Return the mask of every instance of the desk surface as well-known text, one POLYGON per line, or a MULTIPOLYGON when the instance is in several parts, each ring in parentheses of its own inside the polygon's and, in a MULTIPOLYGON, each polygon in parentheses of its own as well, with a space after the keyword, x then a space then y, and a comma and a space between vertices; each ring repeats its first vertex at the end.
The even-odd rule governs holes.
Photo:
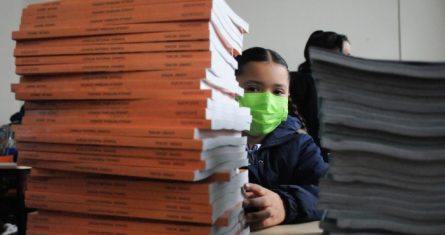
POLYGON ((291 225, 282 225, 276 226, 262 230, 250 233, 253 235, 292 235, 320 235, 323 231, 319 228, 319 224, 318 220, 313 222, 306 223, 291 225))

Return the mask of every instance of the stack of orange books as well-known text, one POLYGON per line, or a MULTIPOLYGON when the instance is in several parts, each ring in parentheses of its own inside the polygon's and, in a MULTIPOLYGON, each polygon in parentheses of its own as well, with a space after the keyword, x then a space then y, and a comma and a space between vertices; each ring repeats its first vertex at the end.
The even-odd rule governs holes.
POLYGON ((19 164, 33 166, 26 196, 26 205, 39 211, 29 215, 28 234, 85 234, 100 233, 133 234, 225 234, 249 232, 242 223, 241 185, 247 182, 247 172, 237 169, 248 164, 245 149, 246 140, 240 133, 250 127, 251 118, 249 109, 240 107, 233 97, 244 94, 233 74, 238 65, 233 57, 241 52, 243 36, 248 30, 248 24, 232 11, 224 0, 62 0, 53 2, 33 4, 24 9, 19 30, 13 33, 13 39, 17 41, 15 52, 17 74, 21 75, 20 82, 11 86, 18 100, 25 100, 25 114, 21 125, 13 126, 17 141, 19 164))

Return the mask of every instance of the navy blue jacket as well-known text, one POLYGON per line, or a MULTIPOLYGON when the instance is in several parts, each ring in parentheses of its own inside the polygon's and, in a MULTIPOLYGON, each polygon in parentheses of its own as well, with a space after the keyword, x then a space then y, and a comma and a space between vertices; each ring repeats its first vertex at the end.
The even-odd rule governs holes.
POLYGON ((271 133, 264 138, 259 149, 250 151, 248 155, 249 159, 249 181, 263 186, 279 194, 283 201, 286 213, 284 224, 303 222, 315 220, 319 220, 322 212, 316 209, 318 201, 318 186, 319 178, 326 173, 328 166, 321 157, 319 148, 308 134, 302 134, 297 132, 300 127, 299 119, 289 116, 287 120, 283 122, 271 133))

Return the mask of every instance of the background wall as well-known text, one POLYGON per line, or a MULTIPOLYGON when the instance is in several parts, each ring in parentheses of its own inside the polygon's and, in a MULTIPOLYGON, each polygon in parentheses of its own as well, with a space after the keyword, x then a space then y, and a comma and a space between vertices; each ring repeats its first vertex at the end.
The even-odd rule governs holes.
POLYGON ((0 18, 1 16, 0 25, 0 126, 9 122, 9 117, 20 109, 21 102, 15 101, 14 94, 10 92, 10 84, 18 81, 18 77, 15 73, 15 68, 14 64, 13 51, 15 43, 11 38, 12 31, 17 30, 19 26, 21 10, 25 2, 20 0, 2 0, 0 3, 0 18))
MULTIPOLYGON (((403 60, 445 61, 445 0, 439 0, 226 0, 236 12, 250 23, 251 31, 245 38, 245 48, 256 46, 261 46, 274 49, 284 56, 293 71, 303 60, 303 49, 309 34, 318 29, 337 31, 346 34, 352 43, 352 55, 369 58, 403 60)), ((15 74, 12 54, 14 43, 11 39, 11 31, 18 29, 21 8, 28 3, 41 2, 43 0, 1 0, 0 5, 0 14, 2 18, 0 25, 0 125, 9 122, 9 116, 18 110, 21 103, 14 100, 14 96, 10 91, 10 83, 19 81, 15 74)))
POLYGON ((303 52, 306 41, 312 32, 319 29, 339 32, 347 35, 351 42, 352 50, 352 55, 362 57, 379 59, 445 61, 445 48, 443 44, 445 40, 445 1, 440 0, 308 0, 227 0, 234 10, 250 23, 251 33, 246 36, 244 49, 254 46, 262 46, 276 50, 285 57, 291 69, 296 69, 303 60, 303 52))

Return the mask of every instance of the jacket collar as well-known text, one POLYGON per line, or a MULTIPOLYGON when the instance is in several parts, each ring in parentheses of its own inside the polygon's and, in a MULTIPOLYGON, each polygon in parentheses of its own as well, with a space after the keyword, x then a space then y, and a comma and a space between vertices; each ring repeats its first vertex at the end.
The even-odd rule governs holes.
POLYGON ((272 132, 266 136, 263 140, 261 144, 261 148, 265 148, 274 146, 279 145, 286 142, 292 138, 293 136, 301 126, 300 120, 296 118, 291 116, 288 116, 286 121, 284 121, 272 132))

